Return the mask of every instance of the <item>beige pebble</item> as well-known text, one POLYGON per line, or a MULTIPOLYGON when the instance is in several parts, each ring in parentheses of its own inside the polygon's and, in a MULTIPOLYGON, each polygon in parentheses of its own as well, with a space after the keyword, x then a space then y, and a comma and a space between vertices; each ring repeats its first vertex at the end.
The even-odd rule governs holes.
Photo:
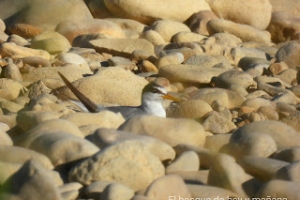
POLYGON ((152 116, 139 116, 141 117, 136 117, 126 121, 118 130, 121 130, 138 134, 151 136, 161 140, 168 144, 172 146, 176 146, 178 144, 186 144, 198 146, 203 146, 204 144, 207 133, 204 129, 201 124, 191 119, 181 119, 167 118, 163 118, 152 116), (187 131, 190 134, 186 135, 187 131), (148 122, 151 121, 151 124, 148 122))
POLYGON ((293 42, 290 42, 281 47, 277 52, 275 56, 276 60, 276 62, 282 62, 282 61, 286 63, 289 68, 293 68, 300 64, 300 60, 298 56, 296 55, 299 55, 300 48, 300 44, 296 42, 292 41, 293 42))
POLYGON ((300 160, 300 147, 293 147, 285 149, 278 151, 276 151, 272 156, 272 158, 288 162, 295 162, 300 160))
POLYGON ((101 198, 105 199, 116 200, 130 200, 134 195, 134 191, 126 186, 122 184, 118 183, 112 183, 108 185, 101 194, 101 198))
POLYGON ((151 62, 147 60, 143 60, 138 66, 141 70, 143 72, 158 72, 158 68, 151 62))
POLYGON ((53 177, 54 171, 50 171, 43 168, 38 162, 33 160, 28 160, 12 177, 11 175, 10 181, 16 182, 20 184, 18 187, 9 187, 6 185, 9 189, 9 193, 13 193, 22 198, 30 196, 31 199, 35 199, 56 200, 61 200, 60 192, 55 182, 53 177))
POLYGON ((271 42, 271 37, 269 32, 258 29, 252 26, 241 24, 235 23, 231 21, 222 19, 216 19, 209 21, 207 24, 207 28, 210 35, 217 33, 224 33, 224 32, 232 34, 238 37, 244 42, 248 42, 253 41, 261 43, 268 44, 271 42))
POLYGON ((147 188, 145 196, 151 198, 159 200, 162 200, 167 199, 171 197, 175 199, 180 197, 183 198, 191 198, 191 195, 181 177, 180 177, 176 175, 167 175, 161 177, 157 179, 147 188), (163 187, 167 185, 169 186, 167 187, 163 187))
POLYGON ((9 36, 7 40, 7 42, 12 42, 20 46, 24 46, 29 45, 29 42, 24 38, 18 35, 13 34, 9 36))
POLYGON ((101 151, 86 159, 82 162, 73 167, 69 174, 69 180, 79 182, 85 185, 88 185, 95 181, 100 180, 116 181, 129 187, 135 191, 146 188, 157 178, 164 175, 164 168, 162 164, 158 158, 149 152, 139 143, 133 140, 127 140, 111 146, 101 151), (123 170, 125 166, 126 170, 123 170))
POLYGON ((173 105, 168 108, 167 109, 167 115, 168 117, 183 118, 201 118, 205 116, 207 114, 212 111, 212 109, 210 105, 206 102, 200 99, 189 99, 191 100, 184 101, 179 103, 175 105, 173 105))
POLYGON ((7 43, 2 43, 0 46, 0 55, 4 57, 21 58, 31 56, 35 56, 44 58, 48 60, 50 60, 50 55, 47 51, 41 50, 31 49, 31 48, 19 46, 14 43, 9 42, 11 43, 5 42, 7 43))
POLYGON ((212 11, 208 10, 204 10, 193 14, 193 16, 192 14, 188 20, 188 22, 189 28, 190 28, 192 32, 197 33, 203 35, 209 35, 207 30, 206 27, 207 22, 211 20, 211 19, 215 19, 218 17, 212 11))
POLYGON ((187 187, 188 189, 191 193, 192 197, 196 198, 215 199, 220 199, 224 198, 225 199, 229 197, 233 198, 241 196, 227 189, 225 189, 218 187, 206 185, 191 184, 187 184, 187 187))
POLYGON ((175 157, 175 152, 172 148, 172 147, 165 143, 160 140, 156 139, 156 138, 143 135, 138 135, 133 133, 111 129, 104 128, 100 128, 95 131, 95 132, 91 138, 91 141, 95 144, 101 149, 125 140, 135 140, 136 142, 140 142, 148 151, 155 155, 162 161, 169 160, 173 160, 175 157))
POLYGON ((180 43, 181 42, 201 42, 201 41, 206 39, 207 38, 206 36, 191 32, 181 31, 183 32, 179 32, 172 37, 171 41, 174 42, 180 43))
POLYGON ((177 157, 171 164, 166 167, 166 173, 169 174, 178 171, 195 171, 199 170, 200 166, 200 163, 198 155, 195 152, 191 151, 186 151, 177 157))
POLYGON ((238 161, 239 165, 242 166, 247 173, 252 175, 256 178, 262 181, 268 181, 274 178, 278 170, 285 166, 289 164, 288 162, 281 161, 273 159, 253 156, 246 156, 244 157, 238 161))
POLYGON ((145 31, 141 34, 140 38, 143 38, 147 40, 152 43, 152 44, 156 46, 157 45, 162 45, 166 43, 162 37, 157 31, 153 30, 150 29, 145 31))
POLYGON ((236 127, 236 125, 230 120, 232 119, 228 119, 222 116, 220 113, 214 111, 209 113, 205 116, 204 122, 203 120, 202 124, 205 130, 210 132, 214 134, 221 134, 228 133, 235 129, 236 127))
POLYGON ((300 164, 299 166, 300 162, 298 161, 297 161, 285 166, 278 170, 276 175, 275 176, 276 179, 286 180, 295 182, 299 182, 300 178, 299 176, 300 164))
POLYGON ((256 195, 257 198, 269 198, 270 196, 270 194, 272 194, 272 198, 275 198, 280 199, 278 198, 286 199, 299 199, 300 197, 300 195, 297 182, 286 181, 282 180, 270 180, 272 181, 268 181, 260 190, 256 195))
POLYGON ((219 154, 212 158, 212 164, 209 172, 208 181, 208 185, 219 187, 230 190, 231 191, 236 193, 241 196, 246 196, 246 194, 242 186, 243 183, 250 179, 250 175, 246 174, 243 168, 235 162, 234 158, 228 155, 223 154, 219 154))
POLYGON ((225 145, 229 143, 231 136, 231 134, 219 134, 211 136, 210 136, 206 138, 206 141, 204 145, 204 148, 208 149, 214 152, 219 152, 222 148, 225 145))

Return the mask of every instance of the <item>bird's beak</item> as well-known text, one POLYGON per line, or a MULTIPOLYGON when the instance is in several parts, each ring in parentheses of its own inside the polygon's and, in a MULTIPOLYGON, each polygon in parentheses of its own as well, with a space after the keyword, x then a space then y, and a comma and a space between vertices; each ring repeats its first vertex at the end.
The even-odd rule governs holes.
POLYGON ((175 102, 180 102, 181 100, 180 99, 170 95, 171 94, 166 94, 162 97, 165 99, 173 100, 175 102))

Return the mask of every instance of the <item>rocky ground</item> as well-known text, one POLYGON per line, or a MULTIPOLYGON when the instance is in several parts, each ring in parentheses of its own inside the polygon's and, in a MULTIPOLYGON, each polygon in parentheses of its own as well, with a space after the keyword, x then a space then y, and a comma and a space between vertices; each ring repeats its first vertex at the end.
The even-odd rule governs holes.
POLYGON ((39 0, 17 0, 13 1, 0 1, 0 113, 0 199, 15 200, 73 200, 78 199, 115 200, 244 199, 300 199, 300 114, 299 110, 300 84, 300 1, 262 0, 243 1, 223 0, 154 0, 150 2, 133 0, 66 0, 43 1, 39 0), (180 103, 164 102, 168 117, 143 116, 125 120, 120 114, 107 111, 92 113, 76 112, 68 100, 75 97, 65 86, 57 72, 61 72, 81 91, 96 103, 106 105, 140 105, 141 90, 150 81, 155 81, 165 86, 172 95, 181 99, 180 103))

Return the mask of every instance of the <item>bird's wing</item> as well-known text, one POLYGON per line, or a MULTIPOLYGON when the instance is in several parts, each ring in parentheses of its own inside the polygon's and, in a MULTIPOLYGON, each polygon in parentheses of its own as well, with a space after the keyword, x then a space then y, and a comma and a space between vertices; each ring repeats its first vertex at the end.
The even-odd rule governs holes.
POLYGON ((104 107, 108 110, 116 113, 121 113, 124 118, 127 119, 131 118, 138 115, 142 115, 145 114, 143 110, 140 107, 140 106, 135 107, 131 106, 118 106, 114 107, 104 107))
POLYGON ((83 94, 75 87, 72 84, 66 77, 59 72, 58 73, 66 85, 74 94, 86 108, 88 111, 92 113, 99 112, 99 110, 98 106, 87 97, 83 94))

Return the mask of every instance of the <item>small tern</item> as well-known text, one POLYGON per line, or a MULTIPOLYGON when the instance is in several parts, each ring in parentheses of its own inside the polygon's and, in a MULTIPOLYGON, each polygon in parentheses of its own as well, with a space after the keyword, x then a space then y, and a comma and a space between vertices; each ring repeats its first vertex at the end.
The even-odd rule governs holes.
POLYGON ((73 92, 80 102, 73 102, 83 110, 93 113, 99 112, 104 110, 108 110, 117 113, 121 113, 124 118, 127 119, 137 116, 142 115, 152 115, 162 117, 166 117, 166 112, 162 104, 163 99, 169 99, 179 103, 179 99, 168 94, 166 90, 163 86, 159 85, 154 82, 151 82, 144 87, 142 91, 141 100, 141 106, 115 106, 105 107, 101 105, 98 105, 93 102, 76 88, 72 84, 65 76, 58 72, 61 78, 69 89, 73 92))

